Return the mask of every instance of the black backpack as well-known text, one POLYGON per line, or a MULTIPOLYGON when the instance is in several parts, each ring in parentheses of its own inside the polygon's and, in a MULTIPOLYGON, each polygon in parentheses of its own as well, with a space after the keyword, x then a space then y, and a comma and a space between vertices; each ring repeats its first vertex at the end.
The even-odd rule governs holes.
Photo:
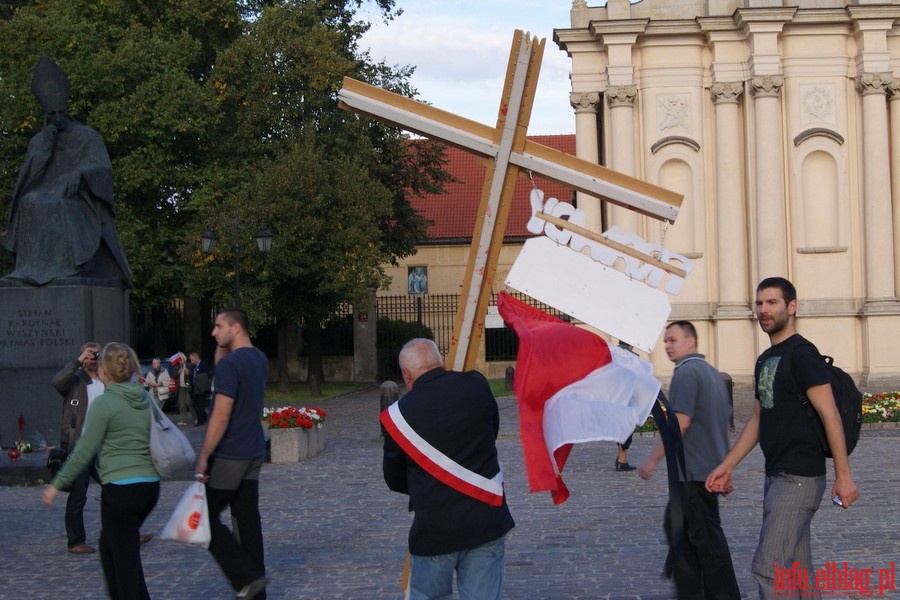
MULTIPOLYGON (((821 355, 822 359, 825 361, 833 396, 840 416, 848 457, 859 441, 862 421, 862 403, 863 395, 853 380, 845 371, 834 365, 834 359, 830 356, 821 355)), ((812 421, 826 457, 833 458, 827 439, 821 418, 802 390, 800 394, 801 402, 812 421)), ((793 382, 793 372, 789 370, 788 375, 793 382)), ((800 386, 795 383, 795 388, 800 386)))

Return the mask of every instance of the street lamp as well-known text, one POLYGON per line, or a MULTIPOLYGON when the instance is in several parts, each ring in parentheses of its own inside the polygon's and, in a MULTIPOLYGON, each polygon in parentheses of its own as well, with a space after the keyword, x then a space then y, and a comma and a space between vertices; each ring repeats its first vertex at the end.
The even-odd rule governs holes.
MULTIPOLYGON (((234 294, 234 307, 239 309, 241 305, 240 294, 240 235, 244 229, 240 221, 236 219, 232 225, 233 231, 235 263, 234 294)), ((267 228, 263 228, 258 231, 254 237, 258 248, 261 253, 269 253, 275 235, 267 228)), ((219 236, 214 230, 206 230, 201 235, 201 250, 208 254, 212 252, 218 242, 219 236)))

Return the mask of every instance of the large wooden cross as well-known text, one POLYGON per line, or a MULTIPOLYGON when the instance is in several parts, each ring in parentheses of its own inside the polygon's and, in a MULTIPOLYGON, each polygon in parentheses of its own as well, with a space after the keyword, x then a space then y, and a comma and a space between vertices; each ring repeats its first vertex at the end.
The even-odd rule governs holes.
POLYGON ((342 108, 364 114, 423 136, 439 140, 488 159, 488 167, 464 280, 461 302, 457 312, 446 365, 449 369, 464 370, 473 369, 484 328, 484 322, 516 180, 522 170, 536 173, 585 193, 654 218, 671 222, 675 220, 682 200, 681 195, 542 145, 526 139, 545 42, 517 30, 514 35, 496 126, 492 128, 422 103, 346 77, 338 96, 342 108))

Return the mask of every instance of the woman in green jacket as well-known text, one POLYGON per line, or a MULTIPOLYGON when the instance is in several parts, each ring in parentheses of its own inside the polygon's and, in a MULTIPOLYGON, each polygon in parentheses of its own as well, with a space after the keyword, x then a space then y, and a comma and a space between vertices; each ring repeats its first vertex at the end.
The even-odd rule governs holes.
POLYGON ((140 371, 139 362, 133 350, 125 344, 113 342, 108 344, 100 351, 98 375, 106 386, 105 391, 92 402, 86 418, 84 430, 74 450, 50 485, 46 486, 43 493, 43 502, 51 508, 60 489, 65 488, 97 456, 97 466, 101 480, 101 531, 99 543, 100 556, 109 595, 114 600, 149 599, 140 559, 139 528, 156 504, 160 493, 160 478, 154 467, 149 450, 149 398, 142 386, 133 380, 140 371))

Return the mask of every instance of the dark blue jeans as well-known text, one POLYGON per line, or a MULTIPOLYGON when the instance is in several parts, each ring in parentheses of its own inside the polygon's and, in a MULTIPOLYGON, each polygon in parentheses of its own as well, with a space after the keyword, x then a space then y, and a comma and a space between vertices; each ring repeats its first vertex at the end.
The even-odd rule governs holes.
MULTIPOLYGON (((727 541, 722 528, 719 514, 718 495, 707 491, 704 482, 681 482, 681 487, 684 516, 685 545, 681 556, 674 556, 669 538, 670 552, 666 568, 671 568, 679 600, 740 600, 740 594, 727 541)), ((665 516, 665 530, 668 539, 670 533, 670 511, 667 505, 665 516)))

